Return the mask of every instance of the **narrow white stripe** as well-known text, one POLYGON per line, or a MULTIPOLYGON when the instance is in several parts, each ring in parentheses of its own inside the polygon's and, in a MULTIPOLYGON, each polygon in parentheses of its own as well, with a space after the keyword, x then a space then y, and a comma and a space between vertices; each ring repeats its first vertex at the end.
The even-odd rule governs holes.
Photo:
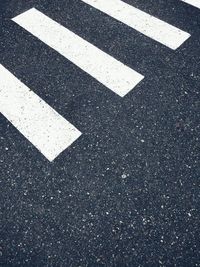
POLYGON ((200 9, 200 0, 182 0, 182 1, 191 5, 200 9))
POLYGON ((75 127, 60 115, 38 96, 34 93, 26 86, 16 78, 16 77, 0 64, 0 112, 35 146, 49 161, 53 161, 57 156, 77 139, 81 134, 75 127))
POLYGON ((89 74, 95 78, 100 82, 119 95, 123 97, 125 95, 137 85, 144 77, 140 74, 123 64, 104 52, 67 29, 37 10, 33 8, 12 19, 28 31, 48 45, 89 74))
POLYGON ((112 17, 118 20, 149 37, 174 50, 178 48, 184 41, 190 37, 190 34, 179 29, 167 23, 144 12, 130 5, 129 5, 122 1, 118 0, 81 0, 90 5, 112 17))

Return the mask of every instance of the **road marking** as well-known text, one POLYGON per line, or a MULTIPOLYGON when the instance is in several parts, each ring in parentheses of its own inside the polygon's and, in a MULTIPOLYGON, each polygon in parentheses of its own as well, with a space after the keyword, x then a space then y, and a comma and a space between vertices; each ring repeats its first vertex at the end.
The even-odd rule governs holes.
POLYGON ((142 11, 122 1, 118 0, 81 0, 84 2, 105 13, 110 16, 140 32, 149 37, 174 50, 176 49, 185 41, 190 37, 190 34, 179 29, 165 22, 142 11))
POLYGON ((36 9, 33 8, 11 19, 28 31, 72 62, 120 96, 123 97, 139 83, 144 77, 140 74, 112 57, 64 27, 51 19, 36 9))
POLYGON ((81 134, 75 127, 60 115, 44 101, 20 81, 4 67, 0 63, 0 112, 35 146, 49 161, 53 161, 58 155, 75 141, 81 134))
POLYGON ((182 0, 182 1, 191 5, 200 9, 200 0, 182 0))

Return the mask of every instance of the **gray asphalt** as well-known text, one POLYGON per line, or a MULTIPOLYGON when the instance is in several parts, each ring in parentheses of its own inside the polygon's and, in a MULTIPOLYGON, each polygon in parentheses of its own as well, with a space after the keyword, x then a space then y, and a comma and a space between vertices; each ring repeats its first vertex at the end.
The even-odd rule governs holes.
POLYGON ((0 267, 32 266, 37 267, 76 267, 80 266, 153 267, 161 266, 194 267, 200 266, 199 208, 200 204, 200 135, 200 10, 176 0, 125 0, 129 3, 191 34, 191 38, 175 51, 171 50, 78 0, 32 0, 26 1, 0 0, 0 63, 8 69, 84 134, 51 164, 0 113, 0 267), (133 90, 122 99, 46 45, 14 23, 10 19, 32 7, 36 8, 140 73, 146 78, 133 90))

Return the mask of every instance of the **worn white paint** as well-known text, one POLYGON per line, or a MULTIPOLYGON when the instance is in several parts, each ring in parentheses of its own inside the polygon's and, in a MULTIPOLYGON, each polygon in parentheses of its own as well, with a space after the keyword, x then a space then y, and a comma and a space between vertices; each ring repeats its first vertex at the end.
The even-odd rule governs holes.
POLYGON ((190 34, 179 29, 171 25, 136 8, 122 1, 118 0, 81 0, 84 2, 103 12, 112 17, 136 30, 149 37, 174 50, 178 48, 182 43, 190 37, 190 34))
POLYGON ((60 115, 45 102, 4 67, 0 63, 0 112, 35 146, 49 161, 53 161, 58 155, 75 141, 81 134, 75 127, 60 115))
POLYGON ((48 45, 89 74, 113 91, 122 97, 135 87, 144 77, 140 74, 117 60, 85 40, 48 17, 36 9, 33 8, 13 18, 15 22, 38 38, 48 45))
POLYGON ((182 0, 182 1, 191 5, 200 9, 200 0, 182 0))

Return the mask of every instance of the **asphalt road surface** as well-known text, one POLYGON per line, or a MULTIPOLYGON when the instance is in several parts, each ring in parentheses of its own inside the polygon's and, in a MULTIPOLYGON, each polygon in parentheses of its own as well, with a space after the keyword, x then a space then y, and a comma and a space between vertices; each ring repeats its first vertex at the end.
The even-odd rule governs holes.
POLYGON ((198 0, 123 0, 83 0, 0 0, 0 267, 80 267, 159 267, 200 267, 200 159, 200 6, 198 0))

